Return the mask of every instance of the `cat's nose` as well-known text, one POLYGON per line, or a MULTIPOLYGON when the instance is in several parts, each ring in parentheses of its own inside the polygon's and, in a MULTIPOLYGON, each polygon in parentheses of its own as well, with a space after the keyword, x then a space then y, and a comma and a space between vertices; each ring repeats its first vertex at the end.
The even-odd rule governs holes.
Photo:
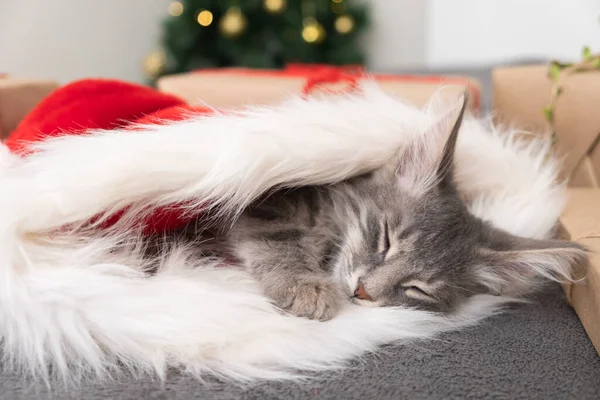
POLYGON ((354 292, 354 297, 356 297, 362 300, 367 300, 372 301, 372 300, 371 296, 367 293, 362 282, 359 279, 358 284, 358 286, 354 292))

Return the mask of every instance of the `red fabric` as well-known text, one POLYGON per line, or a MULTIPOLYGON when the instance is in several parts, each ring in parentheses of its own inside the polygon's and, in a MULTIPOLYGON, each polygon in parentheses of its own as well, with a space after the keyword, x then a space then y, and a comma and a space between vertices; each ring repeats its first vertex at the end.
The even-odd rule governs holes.
MULTIPOLYGON (((208 108, 190 106, 177 97, 159 92, 147 87, 111 80, 90 79, 76 82, 58 89, 48 96, 24 118, 5 143, 11 151, 26 156, 29 152, 29 144, 50 137, 55 137, 68 134, 75 135, 83 134, 90 129, 112 129, 132 126, 137 123, 159 123, 166 120, 180 120, 191 114, 211 114, 212 110, 208 108)), ((181 227, 187 222, 176 207, 158 210, 146 220, 141 221, 147 234, 162 232, 181 227)), ((107 225, 113 224, 119 219, 119 215, 115 215, 108 221, 107 225)))
POLYGON ((178 120, 182 118, 182 111, 196 111, 200 113, 210 112, 208 108, 191 107, 177 97, 159 92, 147 87, 113 80, 90 79, 75 82, 60 88, 47 97, 24 118, 16 129, 6 141, 6 145, 13 151, 20 154, 28 153, 28 143, 66 134, 81 134, 91 129, 115 129, 139 122, 150 122, 153 117, 169 120, 178 120))

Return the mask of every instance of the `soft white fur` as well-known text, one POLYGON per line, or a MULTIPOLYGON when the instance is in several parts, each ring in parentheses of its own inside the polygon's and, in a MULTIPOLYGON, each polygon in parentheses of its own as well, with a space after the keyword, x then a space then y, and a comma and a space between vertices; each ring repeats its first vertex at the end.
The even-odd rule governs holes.
MULTIPOLYGON (((268 301, 243 269, 200 265, 180 246, 164 259, 165 268, 155 277, 143 278, 135 233, 123 234, 123 224, 108 232, 77 227, 97 214, 129 208, 130 217, 156 206, 185 202, 191 210, 205 204, 218 205, 223 217, 233 217, 257 196, 276 185, 320 184, 337 181, 383 164, 414 136, 434 124, 441 108, 436 100, 422 111, 367 86, 363 95, 330 97, 309 100, 293 99, 279 106, 249 110, 236 114, 200 117, 161 126, 148 126, 138 131, 95 132, 85 136, 60 138, 39 145, 37 153, 22 161, 6 153, 2 157, 10 163, 0 174, 0 335, 4 345, 5 361, 46 380, 54 374, 68 382, 85 377, 102 378, 124 370, 163 376, 169 366, 179 367, 201 377, 208 373, 241 381, 295 378, 307 372, 336 368, 384 343, 430 337, 438 333, 473 324, 495 312, 508 298, 479 296, 454 316, 446 318, 420 311, 348 305, 339 316, 328 322, 318 322, 282 315, 268 301)), ((502 133, 470 118, 463 127, 458 145, 458 180, 462 191, 476 214, 514 233, 534 237, 548 236, 565 202, 563 188, 555 183, 556 162, 544 162, 549 145, 539 139, 525 145, 517 140, 512 132, 502 133)))

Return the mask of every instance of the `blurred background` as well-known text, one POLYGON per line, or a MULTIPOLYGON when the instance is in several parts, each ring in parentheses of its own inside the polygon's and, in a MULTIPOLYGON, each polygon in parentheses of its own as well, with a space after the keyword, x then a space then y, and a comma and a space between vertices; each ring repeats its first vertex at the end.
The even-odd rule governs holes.
POLYGON ((600 0, 240 0, 102 0, 0 0, 0 72, 21 77, 48 78, 66 82, 85 77, 108 77, 146 83, 157 75, 200 68, 236 65, 271 68, 290 62, 320 62, 338 64, 365 63, 372 72, 441 71, 484 69, 493 65, 547 60, 553 58, 569 61, 579 58, 583 46, 588 44, 593 50, 600 49, 600 0))

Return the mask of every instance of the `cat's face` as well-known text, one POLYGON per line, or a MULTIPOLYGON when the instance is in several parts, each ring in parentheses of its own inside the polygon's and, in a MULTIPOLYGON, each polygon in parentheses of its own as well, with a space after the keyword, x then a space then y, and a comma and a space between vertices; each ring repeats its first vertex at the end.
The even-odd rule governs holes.
POLYGON ((352 220, 342 238, 336 266, 336 275, 347 294, 360 304, 378 306, 407 306, 436 311, 449 311, 472 294, 484 292, 485 288, 475 282, 474 272, 480 262, 480 233, 484 224, 469 215, 458 199, 433 192, 426 198, 414 198, 397 188, 391 189, 382 182, 381 176, 367 178, 356 190, 365 190, 360 196, 364 199, 354 209, 354 213, 347 215, 348 221, 352 220))
POLYGON ((514 296, 528 292, 540 283, 540 277, 555 279, 569 279, 572 265, 586 263, 586 253, 579 245, 565 241, 546 241, 518 238, 490 226, 470 214, 456 192, 452 179, 453 152, 464 106, 445 135, 435 132, 421 138, 391 165, 355 180, 345 188, 346 204, 342 212, 344 223, 333 273, 342 290, 356 303, 371 306, 403 306, 435 311, 450 312, 473 295, 487 293, 514 296))

